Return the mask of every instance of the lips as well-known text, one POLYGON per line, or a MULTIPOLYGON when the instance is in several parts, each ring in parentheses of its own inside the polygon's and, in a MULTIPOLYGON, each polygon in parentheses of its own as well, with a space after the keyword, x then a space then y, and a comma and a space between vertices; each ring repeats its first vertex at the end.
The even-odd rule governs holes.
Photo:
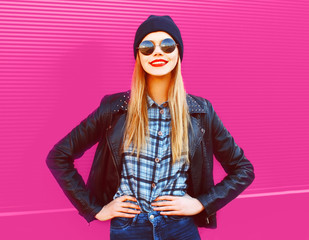
POLYGON ((152 66, 157 67, 163 66, 167 63, 169 62, 163 59, 157 59, 155 60, 154 60, 151 62, 150 63, 152 66))

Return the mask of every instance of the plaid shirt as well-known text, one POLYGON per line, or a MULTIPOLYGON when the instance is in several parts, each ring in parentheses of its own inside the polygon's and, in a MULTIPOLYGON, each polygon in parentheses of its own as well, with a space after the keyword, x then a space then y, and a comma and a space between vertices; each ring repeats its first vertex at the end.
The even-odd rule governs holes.
POLYGON ((168 195, 181 196, 185 195, 187 186, 186 182, 189 165, 184 162, 183 156, 181 157, 181 161, 175 163, 172 167, 170 163, 172 158, 171 154, 170 129, 171 118, 167 102, 161 104, 160 106, 147 95, 148 115, 150 139, 146 139, 149 143, 146 148, 141 150, 139 162, 136 157, 136 151, 131 157, 130 154, 133 150, 132 143, 128 150, 123 153, 123 166, 120 185, 116 193, 113 198, 114 199, 123 195, 128 195, 136 197, 142 212, 149 212, 154 210, 150 203, 159 196, 162 195, 168 195))

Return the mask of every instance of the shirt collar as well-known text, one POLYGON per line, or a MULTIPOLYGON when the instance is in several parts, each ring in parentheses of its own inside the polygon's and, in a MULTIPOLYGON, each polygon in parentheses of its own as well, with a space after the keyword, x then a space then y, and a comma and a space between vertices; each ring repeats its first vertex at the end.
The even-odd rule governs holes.
POLYGON ((163 105, 164 103, 168 103, 168 101, 167 101, 163 103, 159 106, 148 94, 149 93, 146 93, 147 99, 147 108, 154 106, 152 105, 154 104, 159 107, 165 107, 163 105))

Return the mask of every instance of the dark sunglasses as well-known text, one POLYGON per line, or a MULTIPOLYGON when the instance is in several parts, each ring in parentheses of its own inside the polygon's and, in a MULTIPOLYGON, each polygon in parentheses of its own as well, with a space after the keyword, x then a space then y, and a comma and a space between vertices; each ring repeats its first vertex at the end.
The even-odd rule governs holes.
MULTIPOLYGON (((159 45, 162 51, 166 53, 172 53, 175 49, 177 44, 174 40, 170 38, 166 38, 161 41, 160 45, 159 45)), ((138 48, 140 52, 144 55, 148 55, 152 54, 155 49, 155 46, 153 42, 149 40, 146 40, 140 43, 138 48)))

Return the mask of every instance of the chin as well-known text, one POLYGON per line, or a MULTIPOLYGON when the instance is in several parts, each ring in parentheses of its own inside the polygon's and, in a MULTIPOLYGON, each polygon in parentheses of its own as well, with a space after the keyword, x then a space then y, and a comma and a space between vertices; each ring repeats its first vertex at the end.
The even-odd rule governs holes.
POLYGON ((159 71, 148 71, 146 72, 150 75, 157 76, 162 76, 166 75, 172 71, 173 70, 169 71, 164 70, 166 71, 161 71, 157 70, 159 71))
POLYGON ((169 73, 156 74, 158 73, 154 74, 156 73, 149 73, 149 75, 156 76, 163 76, 168 74, 169 73))

